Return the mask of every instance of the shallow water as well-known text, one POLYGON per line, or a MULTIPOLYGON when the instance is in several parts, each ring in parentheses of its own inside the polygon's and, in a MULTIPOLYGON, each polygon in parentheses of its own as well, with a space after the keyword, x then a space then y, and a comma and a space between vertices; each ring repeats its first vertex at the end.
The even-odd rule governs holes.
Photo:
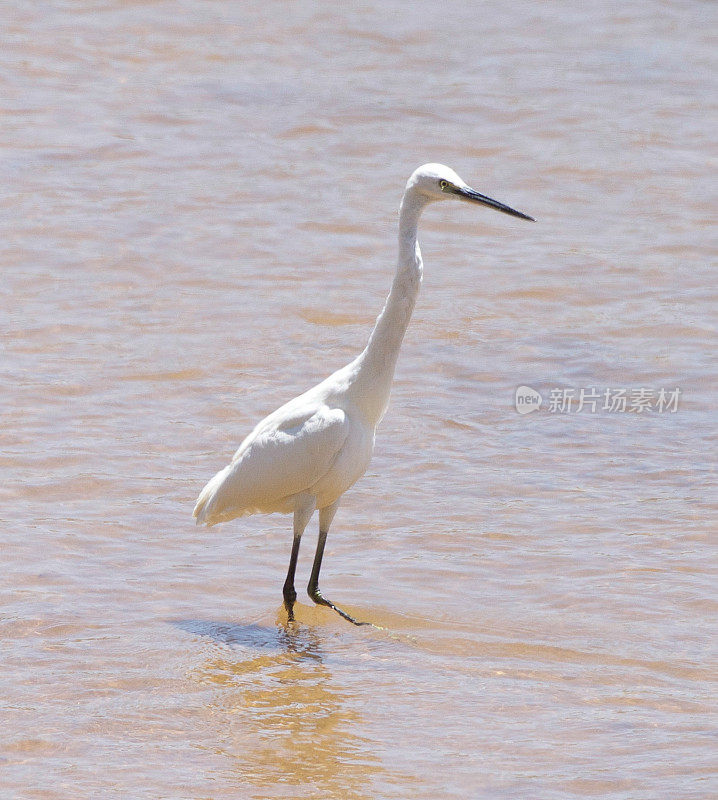
MULTIPOLYGON (((0 772, 4 798, 243 798, 708 798, 717 795, 716 752, 715 225, 714 5, 705 2, 565 3, 364 3, 348 9, 312 4, 108 3, 5 4, 2 13, 2 224, 0 500, 2 678, 0 772), (194 497, 260 417, 353 357, 362 348, 391 281, 398 197, 411 170, 431 159, 446 162, 478 189, 537 217, 535 225, 456 203, 429 208, 422 223, 425 283, 398 365, 394 394, 368 474, 346 495, 328 540, 323 575, 324 592, 376 628, 355 628, 300 596, 297 625, 287 629, 280 601, 292 534, 286 516, 246 518, 205 532, 191 524, 194 497), (650 389, 649 412, 578 409, 579 392, 650 389), (541 392, 542 408, 521 416, 513 406, 518 385, 541 392), (656 410, 659 391, 680 389, 677 410, 656 410), (552 391, 576 393, 572 411, 552 407, 552 391)), ((314 547, 315 522, 302 543, 297 589, 306 583, 314 547)))

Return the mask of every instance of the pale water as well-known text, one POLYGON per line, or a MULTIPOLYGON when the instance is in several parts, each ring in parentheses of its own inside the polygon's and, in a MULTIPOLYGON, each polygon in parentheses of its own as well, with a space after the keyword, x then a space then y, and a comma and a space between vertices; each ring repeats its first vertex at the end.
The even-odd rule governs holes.
POLYGON ((436 798, 710 798, 718 795, 716 689, 716 423, 715 128, 716 6, 708 2, 377 3, 69 2, 2 4, 0 34, 2 234, 0 500, 1 599, 0 796, 13 799, 436 798), (421 162, 446 162, 477 189, 537 217, 536 225, 456 202, 428 209, 422 224, 425 283, 399 362, 393 397, 368 474, 346 496, 329 537, 321 584, 328 597, 385 630, 354 627, 305 598, 317 521, 305 535, 298 573, 298 625, 286 629, 280 594, 292 542, 289 517, 252 517, 206 531, 192 526, 191 509, 199 491, 260 417, 348 361, 362 348, 391 282, 397 207, 406 178, 421 162), (513 395, 522 384, 542 393, 540 410, 520 416, 513 395), (679 394, 677 408, 659 407, 660 389, 679 394), (602 408, 622 388, 627 410, 602 408), (649 397, 649 410, 628 410, 638 396, 649 397))

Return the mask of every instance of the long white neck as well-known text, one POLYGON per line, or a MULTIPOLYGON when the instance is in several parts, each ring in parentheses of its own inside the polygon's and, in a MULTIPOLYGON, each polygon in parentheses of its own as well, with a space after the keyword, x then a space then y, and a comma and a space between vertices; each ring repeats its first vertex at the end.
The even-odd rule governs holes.
POLYGON ((388 298, 371 334, 366 348, 352 364, 355 370, 352 382, 352 396, 369 421, 374 425, 378 423, 387 408, 397 357, 417 299, 422 279, 423 266, 417 238, 417 228, 420 215, 428 200, 416 191, 409 189, 405 193, 400 207, 399 228, 399 250, 396 272, 388 298))

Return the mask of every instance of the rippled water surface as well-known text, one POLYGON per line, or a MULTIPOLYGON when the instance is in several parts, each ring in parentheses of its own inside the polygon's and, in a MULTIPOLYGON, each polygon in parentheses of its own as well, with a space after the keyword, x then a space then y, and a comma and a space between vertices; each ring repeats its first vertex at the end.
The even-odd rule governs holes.
MULTIPOLYGON (((609 798, 710 798, 716 796, 716 448, 715 105, 716 5, 706 2, 378 3, 5 2, 0 13, 1 204, 0 385, 1 612, 0 782, 3 798, 212 798, 609 798), (297 625, 287 627, 280 596, 292 538, 287 517, 250 517, 205 531, 191 524, 194 497, 260 417, 349 360, 362 348, 392 278, 397 207, 405 180, 417 165, 433 160, 448 163, 476 188, 537 217, 534 225, 460 203, 430 207, 422 223, 425 283, 401 354, 392 401, 368 473, 345 497, 328 540, 322 579, 326 594, 378 628, 355 628, 300 594, 297 625), (521 415, 513 407, 517 386, 530 386, 544 397, 540 410, 521 415), (628 396, 627 410, 603 410, 605 390, 628 396), (660 390, 679 392, 677 408, 658 409, 660 390), (628 410, 642 388, 652 408, 628 410), (578 409, 581 389, 602 396, 578 409)), ((316 529, 314 521, 302 545, 297 588, 307 582, 316 529)))

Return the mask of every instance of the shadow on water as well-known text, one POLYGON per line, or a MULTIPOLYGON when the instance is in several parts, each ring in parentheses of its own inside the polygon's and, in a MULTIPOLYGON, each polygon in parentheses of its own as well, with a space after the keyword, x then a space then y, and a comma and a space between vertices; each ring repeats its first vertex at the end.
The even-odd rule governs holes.
POLYGON ((216 642, 236 649, 249 648, 281 652, 290 651, 297 647, 302 638, 302 633, 300 629, 293 630, 288 627, 264 625, 253 623, 240 624, 198 620, 174 620, 172 624, 188 633, 198 636, 210 638, 216 642))
POLYGON ((330 669, 331 651, 326 652, 326 632, 309 625, 274 626, 250 623, 244 624, 197 620, 177 620, 173 625, 195 636, 207 637, 216 644, 209 657, 190 672, 189 678, 210 690, 207 709, 216 731, 216 743, 208 746, 228 759, 230 772, 238 787, 249 784, 260 790, 283 785, 290 789, 291 797, 368 798, 386 773, 375 753, 372 740, 362 733, 361 696, 343 684, 336 674, 343 666, 330 669))

